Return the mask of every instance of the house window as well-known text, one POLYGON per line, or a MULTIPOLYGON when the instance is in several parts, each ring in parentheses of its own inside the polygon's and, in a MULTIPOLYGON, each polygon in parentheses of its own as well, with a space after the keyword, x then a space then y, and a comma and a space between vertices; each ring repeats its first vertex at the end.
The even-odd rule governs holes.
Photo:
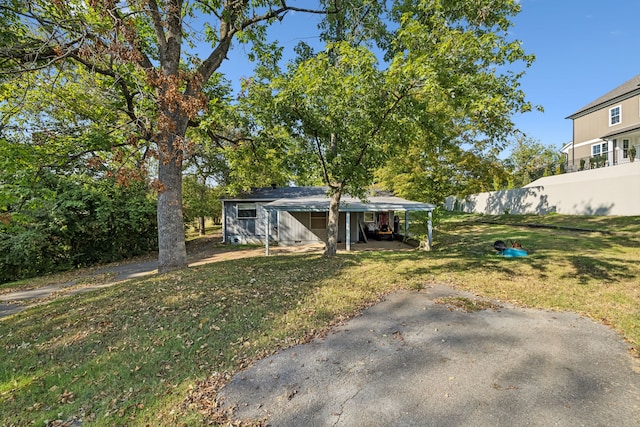
POLYGON ((375 213, 373 212, 365 212, 364 215, 364 221, 367 222, 375 222, 375 213))
POLYGON ((237 207, 238 217, 240 219, 253 219, 257 217, 257 209, 255 203, 238 203, 237 207))
POLYGON ((623 158, 625 159, 629 158, 629 152, 628 154, 629 148, 629 140, 627 139, 623 139, 623 158))
POLYGON ((327 213, 325 212, 310 212, 310 228, 313 229, 326 229, 327 227, 327 213))
POLYGON ((602 155, 607 156, 608 151, 608 142, 602 142, 604 143, 599 143, 592 146, 592 156, 597 156, 602 155))
POLYGON ((621 121, 621 106, 617 106, 610 109, 609 110, 609 126, 612 126, 620 123, 621 121))

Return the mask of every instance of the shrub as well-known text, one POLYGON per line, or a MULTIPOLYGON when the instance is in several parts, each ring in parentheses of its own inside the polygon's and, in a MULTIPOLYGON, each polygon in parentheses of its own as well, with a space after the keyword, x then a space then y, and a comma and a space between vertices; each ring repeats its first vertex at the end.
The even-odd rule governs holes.
POLYGON ((9 205, 4 216, 5 220, 0 222, 0 283, 41 275, 46 273, 119 260, 146 253, 157 248, 156 201, 151 197, 145 182, 132 182, 127 186, 120 186, 111 178, 96 179, 84 175, 62 176, 51 173, 44 173, 37 186, 29 189, 22 188, 19 201, 9 205))

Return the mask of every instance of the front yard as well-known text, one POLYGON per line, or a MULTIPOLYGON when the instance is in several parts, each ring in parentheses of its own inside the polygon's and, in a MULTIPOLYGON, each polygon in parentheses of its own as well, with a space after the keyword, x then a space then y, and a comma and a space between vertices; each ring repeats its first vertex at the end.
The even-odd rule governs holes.
POLYGON ((0 418, 8 425, 44 424, 63 425, 82 419, 82 425, 203 425, 214 420, 224 422, 224 414, 219 414, 215 402, 215 391, 231 374, 280 348, 310 340, 398 288, 419 289, 432 282, 442 283, 490 298, 538 308, 575 311, 605 323, 620 332, 636 355, 640 346, 640 218, 476 216, 445 217, 434 232, 434 251, 340 253, 331 259, 318 254, 291 254, 226 260, 167 274, 127 281, 102 290, 52 301, 0 321, 0 337, 3 355, 0 359, 0 418), (518 239, 531 254, 526 258, 510 259, 497 256, 492 244, 496 240, 518 239), (584 230, 538 227, 545 226, 579 228, 584 230))

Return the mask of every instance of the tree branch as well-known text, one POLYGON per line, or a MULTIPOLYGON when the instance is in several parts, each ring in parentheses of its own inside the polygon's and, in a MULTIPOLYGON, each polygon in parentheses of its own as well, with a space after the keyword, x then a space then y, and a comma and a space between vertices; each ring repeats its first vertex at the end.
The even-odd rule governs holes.
MULTIPOLYGON (((397 107, 400 102, 408 96, 411 90, 415 86, 409 86, 403 91, 398 94, 395 99, 384 112, 382 116, 375 127, 370 131, 370 137, 372 138, 379 132, 387 118, 397 107)), ((356 167, 360 165, 369 146, 368 138, 363 145, 357 158, 353 166, 352 170, 356 167)))
MULTIPOLYGON (((49 67, 59 61, 69 57, 79 49, 85 39, 85 35, 81 36, 63 45, 58 47, 47 45, 46 40, 40 47, 32 46, 32 47, 24 45, 6 49, 4 48, 0 49, 0 59, 4 59, 3 63, 13 60, 17 61, 21 64, 33 64, 33 66, 22 69, 18 71, 13 70, 9 71, 0 71, 0 75, 16 74, 18 72, 26 72, 42 70, 49 67), (47 61, 43 65, 41 61, 47 61)), ((33 40, 34 44, 41 41, 33 40)))
MULTIPOLYGON (((290 11, 317 14, 324 14, 337 13, 333 10, 322 10, 296 7, 287 5, 285 0, 281 1, 281 7, 277 9, 266 12, 260 15, 255 15, 250 18, 244 19, 237 24, 233 24, 239 19, 241 10, 245 9, 248 4, 248 0, 241 0, 228 7, 234 10, 229 9, 229 17, 226 21, 219 17, 226 14, 215 15, 220 18, 220 38, 217 46, 211 53, 202 63, 197 71, 205 83, 220 66, 225 58, 229 50, 234 36, 239 32, 259 23, 275 18, 282 20, 285 14, 290 11)), ((193 94, 193 90, 188 87, 185 94, 193 94)))
POLYGON ((160 62, 162 63, 165 55, 167 43, 165 36, 162 20, 156 0, 148 0, 150 14, 152 19, 159 47, 160 62))
POLYGON ((242 137, 240 138, 232 138, 222 135, 214 133, 212 130, 208 129, 206 131, 208 137, 220 148, 222 149, 226 147, 219 141, 221 140, 229 143, 237 147, 241 142, 245 141, 254 142, 253 138, 242 137))
POLYGON ((316 146, 318 156, 320 160, 322 167, 324 177, 327 184, 330 184, 330 179, 326 161, 321 149, 321 142, 316 132, 314 132, 313 137, 314 142, 316 146))

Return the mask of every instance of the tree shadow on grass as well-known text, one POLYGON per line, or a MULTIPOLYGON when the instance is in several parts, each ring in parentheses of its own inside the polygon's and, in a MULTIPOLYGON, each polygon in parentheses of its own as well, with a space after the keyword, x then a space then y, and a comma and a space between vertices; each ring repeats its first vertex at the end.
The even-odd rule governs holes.
MULTIPOLYGON (((316 255, 286 255, 225 261, 120 283, 108 288, 57 300, 25 311, 0 322, 4 353, 0 365, 0 384, 14 384, 0 399, 0 418, 10 424, 23 425, 55 418, 60 412, 70 419, 76 415, 89 421, 98 417, 135 420, 174 402, 173 389, 182 390, 196 378, 206 377, 212 372, 233 371, 266 352, 304 340, 306 336, 326 325, 326 318, 335 318, 337 309, 329 305, 318 308, 314 303, 330 278, 355 265, 357 261, 348 257, 329 258, 316 255)), ((332 291, 342 296, 340 287, 332 291)))
POLYGON ((567 255, 566 258, 571 264, 575 270, 575 274, 562 276, 563 279, 568 278, 575 278, 582 285, 594 280, 598 280, 608 282, 616 282, 622 279, 632 279, 636 276, 630 269, 628 265, 623 261, 612 259, 597 258, 593 256, 567 255))

